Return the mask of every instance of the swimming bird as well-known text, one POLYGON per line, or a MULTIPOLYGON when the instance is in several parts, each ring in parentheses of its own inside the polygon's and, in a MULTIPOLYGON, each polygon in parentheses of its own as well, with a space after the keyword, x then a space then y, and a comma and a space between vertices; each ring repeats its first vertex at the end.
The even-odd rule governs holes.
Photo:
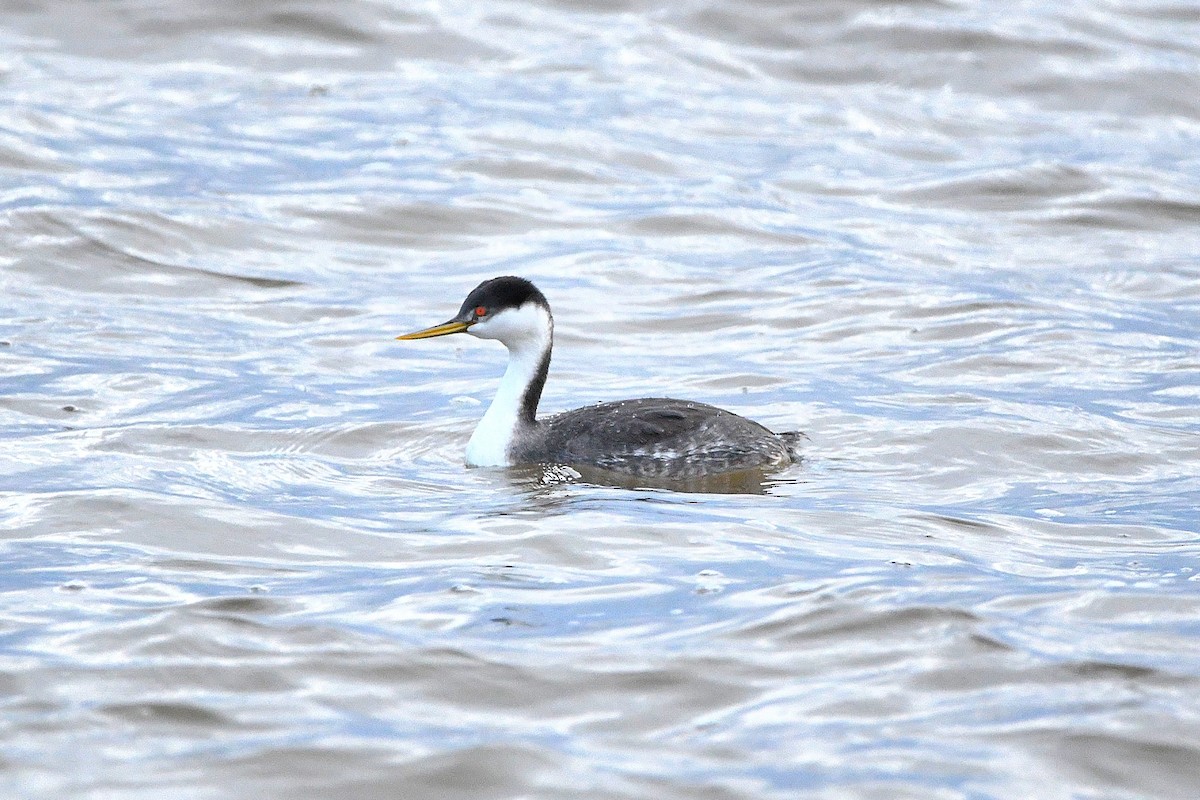
POLYGON ((509 350, 509 362, 493 400, 472 435, 465 451, 468 466, 512 466, 526 464, 553 464, 596 469, 622 474, 667 479, 688 479, 751 470, 770 470, 795 461, 798 433, 775 433, 751 420, 705 403, 667 398, 646 398, 600 403, 538 419, 536 413, 548 373, 553 341, 553 315, 544 294, 529 281, 519 277, 503 276, 484 281, 468 294, 457 314, 444 323, 396 337, 401 340, 415 340, 460 333, 499 341, 509 350))

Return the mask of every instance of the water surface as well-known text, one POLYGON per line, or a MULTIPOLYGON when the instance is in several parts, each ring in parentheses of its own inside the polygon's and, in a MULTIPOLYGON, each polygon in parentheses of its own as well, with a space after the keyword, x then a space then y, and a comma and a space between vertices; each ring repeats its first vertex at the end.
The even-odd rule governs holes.
POLYGON ((995 9, 917 2, 615 4, 602 11, 574 3, 328 4, 27 3, 0 16, 0 705, 0 785, 9 797, 1082 798, 1191 798, 1200 779, 1200 347, 1200 13, 1187 3, 1036 4, 995 9), (557 345, 544 411, 630 396, 676 395, 728 407, 778 429, 807 431, 806 459, 750 493, 699 493, 543 480, 537 472, 464 469, 461 452, 501 372, 502 349, 464 337, 398 344, 393 335, 448 318, 476 282, 502 273, 535 279, 556 310, 557 345))

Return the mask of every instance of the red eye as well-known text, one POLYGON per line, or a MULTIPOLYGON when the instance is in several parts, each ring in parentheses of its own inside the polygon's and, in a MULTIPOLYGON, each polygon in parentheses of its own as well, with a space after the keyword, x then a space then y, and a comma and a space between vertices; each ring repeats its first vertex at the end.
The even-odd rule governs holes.
POLYGON ((486 316, 487 310, 485 306, 480 305, 475 308, 474 311, 476 317, 481 317, 486 316))

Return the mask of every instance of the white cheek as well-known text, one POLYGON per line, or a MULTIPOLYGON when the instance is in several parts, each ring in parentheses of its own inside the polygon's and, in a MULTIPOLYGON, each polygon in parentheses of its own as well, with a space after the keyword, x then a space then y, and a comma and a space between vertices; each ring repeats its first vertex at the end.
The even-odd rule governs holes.
POLYGON ((495 339, 499 338, 503 335, 499 330, 494 320, 486 320, 477 322, 468 329, 467 333, 477 338, 486 339, 495 339))
POLYGON ((520 344, 527 339, 531 340, 538 339, 547 325, 544 310, 531 303, 516 309, 502 311, 473 325, 468 329, 468 333, 478 338, 502 340, 507 344, 520 344))

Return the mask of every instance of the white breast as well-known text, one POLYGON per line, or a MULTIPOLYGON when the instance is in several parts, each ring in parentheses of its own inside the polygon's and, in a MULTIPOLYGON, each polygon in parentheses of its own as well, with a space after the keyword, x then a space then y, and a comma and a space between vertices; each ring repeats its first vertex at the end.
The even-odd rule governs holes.
MULTIPOLYGON (((506 425, 500 420, 489 421, 487 414, 476 427, 466 449, 466 463, 471 466, 507 466, 511 463, 508 455, 514 432, 515 425, 506 425)), ((512 418, 514 424, 516 418, 514 414, 512 418)))

